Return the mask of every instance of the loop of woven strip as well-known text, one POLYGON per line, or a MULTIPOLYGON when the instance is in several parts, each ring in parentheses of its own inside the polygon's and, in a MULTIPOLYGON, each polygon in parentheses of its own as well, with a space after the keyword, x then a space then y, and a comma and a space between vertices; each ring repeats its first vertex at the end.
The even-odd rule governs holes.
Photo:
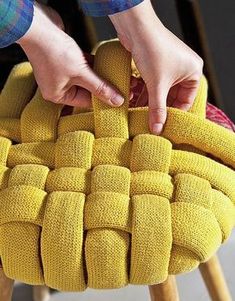
POLYGON ((147 134, 137 135, 125 148, 126 142, 121 140, 123 147, 108 149, 107 164, 104 158, 104 151, 95 161, 97 165, 92 168, 92 152, 101 148, 94 147, 95 141, 93 134, 85 131, 79 131, 62 135, 55 144, 55 170, 50 170, 46 166, 34 164, 25 164, 17 165, 10 170, 2 164, 1 177, 5 184, 0 194, 0 222, 1 228, 0 243, 1 257, 5 271, 9 276, 28 283, 43 283, 62 290, 83 290, 87 286, 96 288, 119 287, 128 283, 141 284, 157 283, 163 281, 169 273, 179 273, 193 269, 201 262, 209 258, 229 235, 234 224, 235 210, 231 200, 235 200, 234 188, 224 181, 224 176, 235 182, 234 172, 207 158, 194 154, 196 161, 191 156, 191 173, 187 169, 187 164, 179 156, 181 151, 173 150, 170 142, 164 138, 147 134), (205 162, 199 163, 202 158, 210 160, 217 177, 212 177, 210 168, 203 168, 205 162), (130 167, 118 166, 120 156, 130 158, 130 167), (112 165, 109 158, 112 153, 113 157, 112 165), (222 166, 225 170, 219 174, 222 166), (84 238, 84 230, 88 232, 84 238), (86 283, 86 273, 89 277, 86 283), (41 247, 37 244, 41 241, 41 247))
MULTIPOLYGON (((62 107, 53 108, 52 104, 47 105, 38 93, 22 113, 20 138, 22 143, 12 145, 11 139, 0 136, 0 255, 5 273, 10 277, 31 284, 45 284, 56 289, 70 291, 82 291, 88 286, 94 288, 119 288, 129 283, 138 284, 152 284, 164 281, 169 274, 176 274, 191 270, 210 257, 229 236, 235 223, 235 174, 234 170, 201 154, 173 148, 174 136, 178 143, 188 142, 187 136, 178 137, 172 125, 178 122, 169 120, 162 138, 145 132, 146 122, 145 111, 139 109, 131 111, 134 117, 128 124, 132 131, 127 132, 127 123, 123 123, 123 130, 112 137, 102 131, 94 132, 100 121, 108 122, 106 115, 101 114, 106 107, 95 101, 95 116, 99 118, 92 121, 92 113, 80 114, 79 125, 77 115, 58 118, 62 107), (40 112, 36 125, 41 121, 38 128, 47 130, 41 133, 33 130, 31 121, 32 107, 41 110, 45 104, 49 108, 46 114, 53 117, 48 119, 40 112)), ((16 121, 17 117, 9 109, 3 118, 16 121)), ((219 153, 231 164, 234 158, 228 155, 223 150, 219 153)), ((200 144, 190 130, 194 148, 200 144)), ((119 118, 126 120, 128 116, 125 110, 120 112, 119 118)), ((180 113, 169 115, 174 121, 181 117, 180 113)), ((235 139, 225 132, 224 141, 235 139)), ((200 117, 188 113, 195 121, 200 117)), ((24 95, 22 103, 26 103, 27 95, 24 95)))

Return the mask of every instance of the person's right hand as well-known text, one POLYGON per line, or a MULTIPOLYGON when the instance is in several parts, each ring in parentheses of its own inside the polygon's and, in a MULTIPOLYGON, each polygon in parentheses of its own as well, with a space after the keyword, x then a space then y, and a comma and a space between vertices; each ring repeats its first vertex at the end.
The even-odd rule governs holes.
POLYGON ((31 26, 24 36, 16 42, 22 46, 33 68, 34 75, 44 99, 57 103, 81 107, 91 107, 91 93, 106 103, 112 106, 121 105, 124 100, 117 90, 97 75, 89 66, 81 50, 74 40, 63 31, 63 22, 57 13, 53 10, 41 5, 35 3, 34 10, 34 17, 31 26))
POLYGON ((152 133, 158 135, 162 132, 167 116, 167 105, 186 111, 190 109, 194 101, 202 74, 203 60, 190 48, 165 27, 161 22, 154 11, 150 0, 144 0, 142 3, 127 10, 109 16, 117 31, 119 39, 125 48, 130 51, 137 67, 146 85, 146 92, 143 97, 148 97, 149 113, 149 127, 152 133))

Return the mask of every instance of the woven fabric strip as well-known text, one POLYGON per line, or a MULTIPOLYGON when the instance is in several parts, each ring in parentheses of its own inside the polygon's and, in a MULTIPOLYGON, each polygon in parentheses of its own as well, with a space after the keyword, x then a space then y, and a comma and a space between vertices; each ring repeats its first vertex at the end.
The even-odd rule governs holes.
POLYGON ((93 96, 92 100, 93 110, 83 111, 73 110, 70 115, 62 116, 63 106, 45 101, 35 86, 29 64, 25 63, 14 68, 0 96, 0 255, 4 271, 8 277, 30 284, 44 284, 63 291, 81 291, 89 287, 98 289, 123 287, 128 284, 156 284, 164 281, 169 274, 177 274, 191 270, 211 257, 229 237, 235 222, 235 133, 206 119, 207 82, 203 76, 193 107, 189 113, 168 107, 168 117, 162 136, 151 135, 148 126, 148 107, 128 108, 130 77, 130 56, 118 42, 110 42, 99 47, 95 59, 95 70, 120 90, 125 97, 124 106, 112 108, 93 96), (14 91, 18 87, 19 95, 14 91), (11 100, 13 94, 16 101, 11 100))

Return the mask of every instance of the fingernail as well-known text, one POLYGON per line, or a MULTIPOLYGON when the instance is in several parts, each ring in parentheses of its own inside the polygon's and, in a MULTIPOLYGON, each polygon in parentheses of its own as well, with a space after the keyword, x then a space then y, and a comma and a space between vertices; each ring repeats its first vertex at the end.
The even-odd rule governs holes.
POLYGON ((112 103, 115 105, 120 105, 124 102, 124 98, 120 95, 115 96, 112 100, 112 103))
POLYGON ((153 133, 157 135, 159 135, 161 132, 163 128, 163 124, 161 123, 154 123, 152 129, 153 127, 153 133))

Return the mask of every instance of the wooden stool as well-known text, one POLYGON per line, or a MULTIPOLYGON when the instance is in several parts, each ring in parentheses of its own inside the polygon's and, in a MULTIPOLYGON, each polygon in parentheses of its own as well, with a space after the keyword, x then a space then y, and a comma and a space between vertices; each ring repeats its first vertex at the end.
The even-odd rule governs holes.
POLYGON ((0 300, 3 301, 11 301, 13 289, 14 283, 14 281, 6 277, 4 273, 2 268, 0 266, 0 300))
MULTIPOLYGON (((212 301, 232 301, 228 288, 225 281, 221 267, 218 260, 216 256, 214 256, 208 261, 200 265, 199 269, 204 280, 206 286, 210 295, 212 301)), ((176 280, 174 276, 169 276, 166 281, 160 284, 153 285, 149 286, 151 301, 180 301, 177 288, 176 280)), ((13 289, 14 281, 6 277, 4 273, 2 268, 0 268, 0 301, 11 301, 12 293, 13 289)), ((34 301, 48 301, 50 296, 49 289, 45 286, 34 286, 34 291, 33 295, 34 297, 34 301)))
MULTIPOLYGON (((205 263, 201 264, 199 267, 200 272, 203 278, 208 291, 212 301, 232 301, 227 285, 225 281, 223 273, 217 257, 215 256, 205 263)), ((151 301, 180 301, 179 296, 177 288, 176 281, 174 276, 169 276, 167 280, 160 284, 149 286, 151 301)))
POLYGON ((34 286, 33 289, 33 300, 36 301, 49 301, 50 297, 50 289, 46 286, 34 286))

